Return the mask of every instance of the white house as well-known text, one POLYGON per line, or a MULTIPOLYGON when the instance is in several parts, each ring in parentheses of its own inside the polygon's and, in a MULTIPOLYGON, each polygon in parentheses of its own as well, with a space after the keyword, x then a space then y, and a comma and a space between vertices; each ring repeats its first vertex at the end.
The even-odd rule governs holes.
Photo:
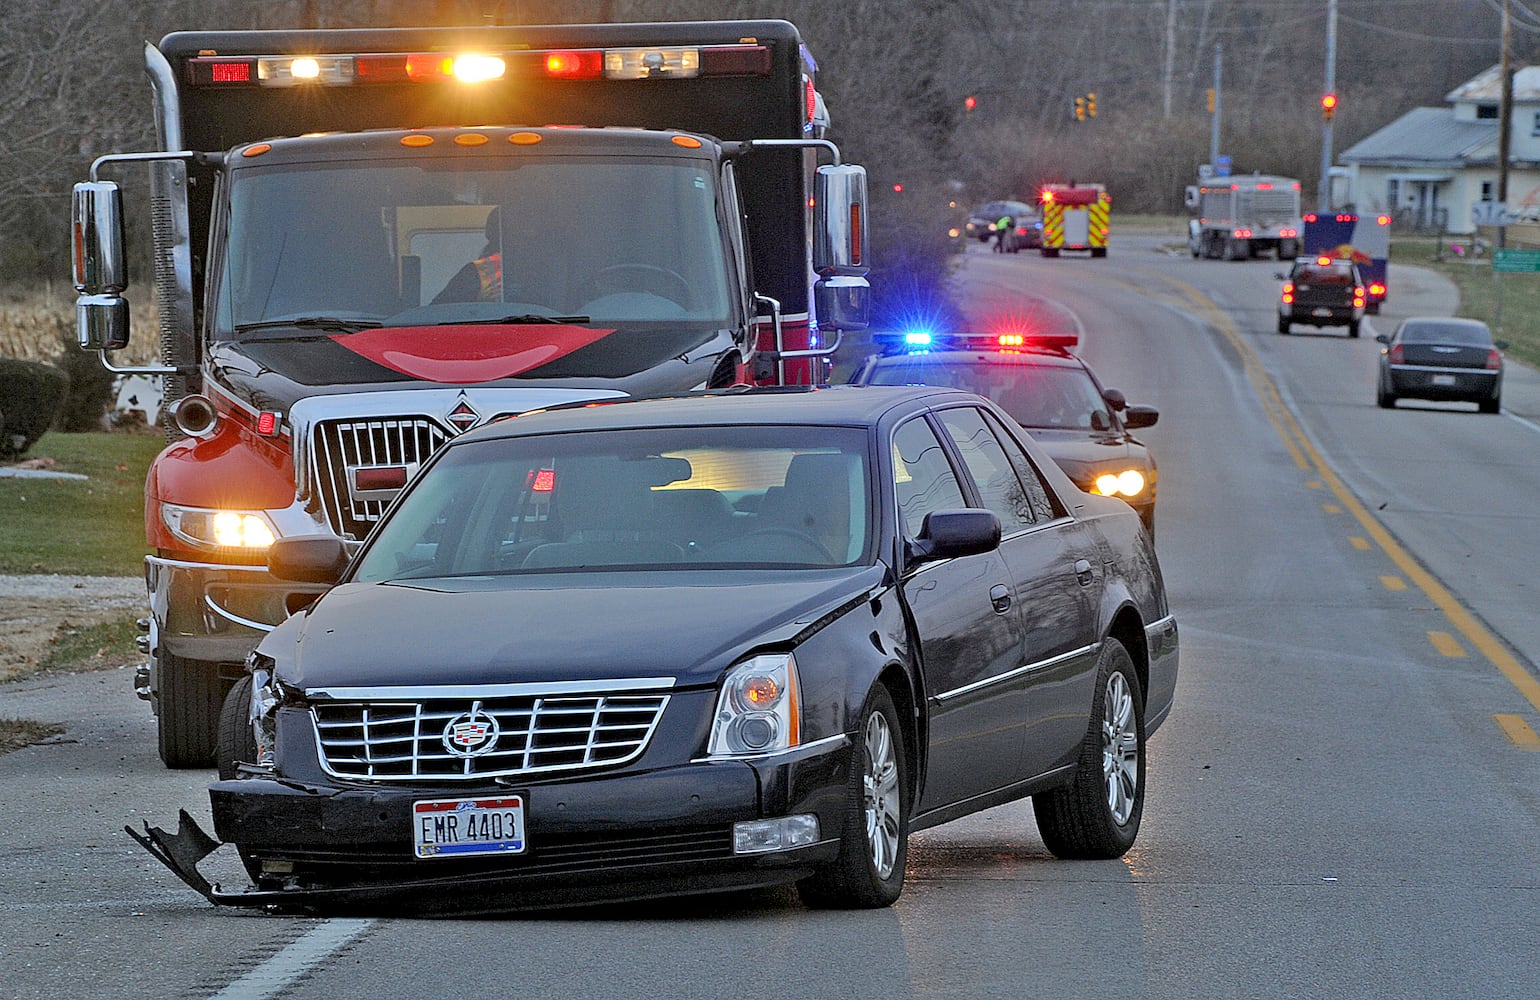
MULTIPOLYGON (((1472 207, 1477 202, 1497 200, 1498 125, 1501 96, 1501 69, 1496 65, 1451 91, 1445 98, 1449 108, 1418 107, 1348 148, 1337 159, 1346 166, 1346 190, 1342 196, 1361 214, 1388 212, 1402 225, 1431 230, 1443 227, 1450 233, 1468 234, 1474 231, 1472 207)), ((1507 204, 1511 211, 1540 221, 1540 66, 1517 69, 1513 83, 1507 204)))

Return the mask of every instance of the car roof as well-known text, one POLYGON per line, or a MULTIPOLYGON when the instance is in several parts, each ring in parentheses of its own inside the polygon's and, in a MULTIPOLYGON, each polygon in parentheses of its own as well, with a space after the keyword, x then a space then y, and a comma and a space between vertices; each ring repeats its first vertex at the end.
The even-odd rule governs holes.
POLYGON ((1425 325, 1445 327, 1464 327, 1484 329, 1490 329, 1485 322, 1471 318, 1461 317, 1414 316, 1402 319, 1400 326, 1404 327, 1425 325))
POLYGON ((922 411, 939 404, 956 400, 977 401, 975 394, 948 387, 924 386, 838 386, 823 388, 713 390, 670 397, 580 403, 538 411, 488 424, 450 442, 555 433, 662 427, 728 425, 791 425, 872 427, 889 417, 922 411))

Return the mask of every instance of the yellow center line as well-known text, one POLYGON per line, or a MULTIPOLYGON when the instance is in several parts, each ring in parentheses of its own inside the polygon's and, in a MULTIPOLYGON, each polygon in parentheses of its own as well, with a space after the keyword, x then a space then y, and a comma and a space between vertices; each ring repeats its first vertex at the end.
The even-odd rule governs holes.
POLYGON ((1310 442, 1290 410, 1284 404, 1255 352, 1226 313, 1196 288, 1175 278, 1164 278, 1179 290, 1192 308, 1210 323, 1239 353, 1266 412, 1300 468, 1313 468, 1327 487, 1401 571, 1446 617, 1452 626, 1511 682, 1531 705, 1540 711, 1540 683, 1488 629, 1404 549, 1348 488, 1310 442))
POLYGON ((1535 731, 1521 716, 1510 714, 1500 714, 1494 714, 1493 718, 1508 737, 1516 746, 1522 749, 1534 751, 1540 751, 1540 736, 1535 731))
POLYGON ((1329 514, 1338 514, 1342 513, 1342 508, 1335 504, 1322 504, 1323 511, 1329 514))
POLYGON ((1381 575, 1379 579, 1387 590, 1396 591, 1405 591, 1407 587, 1406 583, 1398 577, 1381 575))
POLYGON ((1356 549, 1363 551, 1369 550, 1371 546, 1370 542, 1366 539, 1360 536, 1350 536, 1349 540, 1351 545, 1356 549))
POLYGON ((1453 658, 1464 658, 1467 654, 1465 650, 1454 636, 1447 632, 1434 630, 1429 630, 1426 635, 1436 650, 1446 657, 1453 658))

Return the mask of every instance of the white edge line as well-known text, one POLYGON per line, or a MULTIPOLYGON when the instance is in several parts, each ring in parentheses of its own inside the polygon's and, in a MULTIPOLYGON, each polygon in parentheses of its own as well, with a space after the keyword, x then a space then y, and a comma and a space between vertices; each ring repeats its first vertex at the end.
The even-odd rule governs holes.
POLYGON ((213 996, 212 1000, 270 1000, 323 961, 342 949, 374 925, 374 919, 330 919, 321 923, 213 996))

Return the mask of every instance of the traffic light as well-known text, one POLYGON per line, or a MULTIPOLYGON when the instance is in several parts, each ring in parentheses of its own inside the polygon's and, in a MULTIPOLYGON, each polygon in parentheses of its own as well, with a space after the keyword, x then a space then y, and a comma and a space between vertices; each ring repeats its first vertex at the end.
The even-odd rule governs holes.
POLYGON ((1087 114, 1086 99, 1082 96, 1076 96, 1074 104, 1074 114, 1077 121, 1085 121, 1087 114))
POLYGON ((1216 106, 1216 90, 1213 88, 1207 88, 1207 99, 1206 108, 1209 113, 1214 113, 1216 106))
POLYGON ((1097 105, 1095 92, 1089 92, 1086 97, 1086 115, 1090 118, 1095 118, 1097 114, 1097 105))
POLYGON ((964 99, 965 114, 968 114, 974 111, 977 105, 977 100, 975 96, 969 95, 964 99))
POLYGON ((1338 104, 1338 97, 1333 93, 1325 93, 1321 99, 1321 107, 1324 121, 1329 123, 1333 120, 1334 114, 1338 104))

